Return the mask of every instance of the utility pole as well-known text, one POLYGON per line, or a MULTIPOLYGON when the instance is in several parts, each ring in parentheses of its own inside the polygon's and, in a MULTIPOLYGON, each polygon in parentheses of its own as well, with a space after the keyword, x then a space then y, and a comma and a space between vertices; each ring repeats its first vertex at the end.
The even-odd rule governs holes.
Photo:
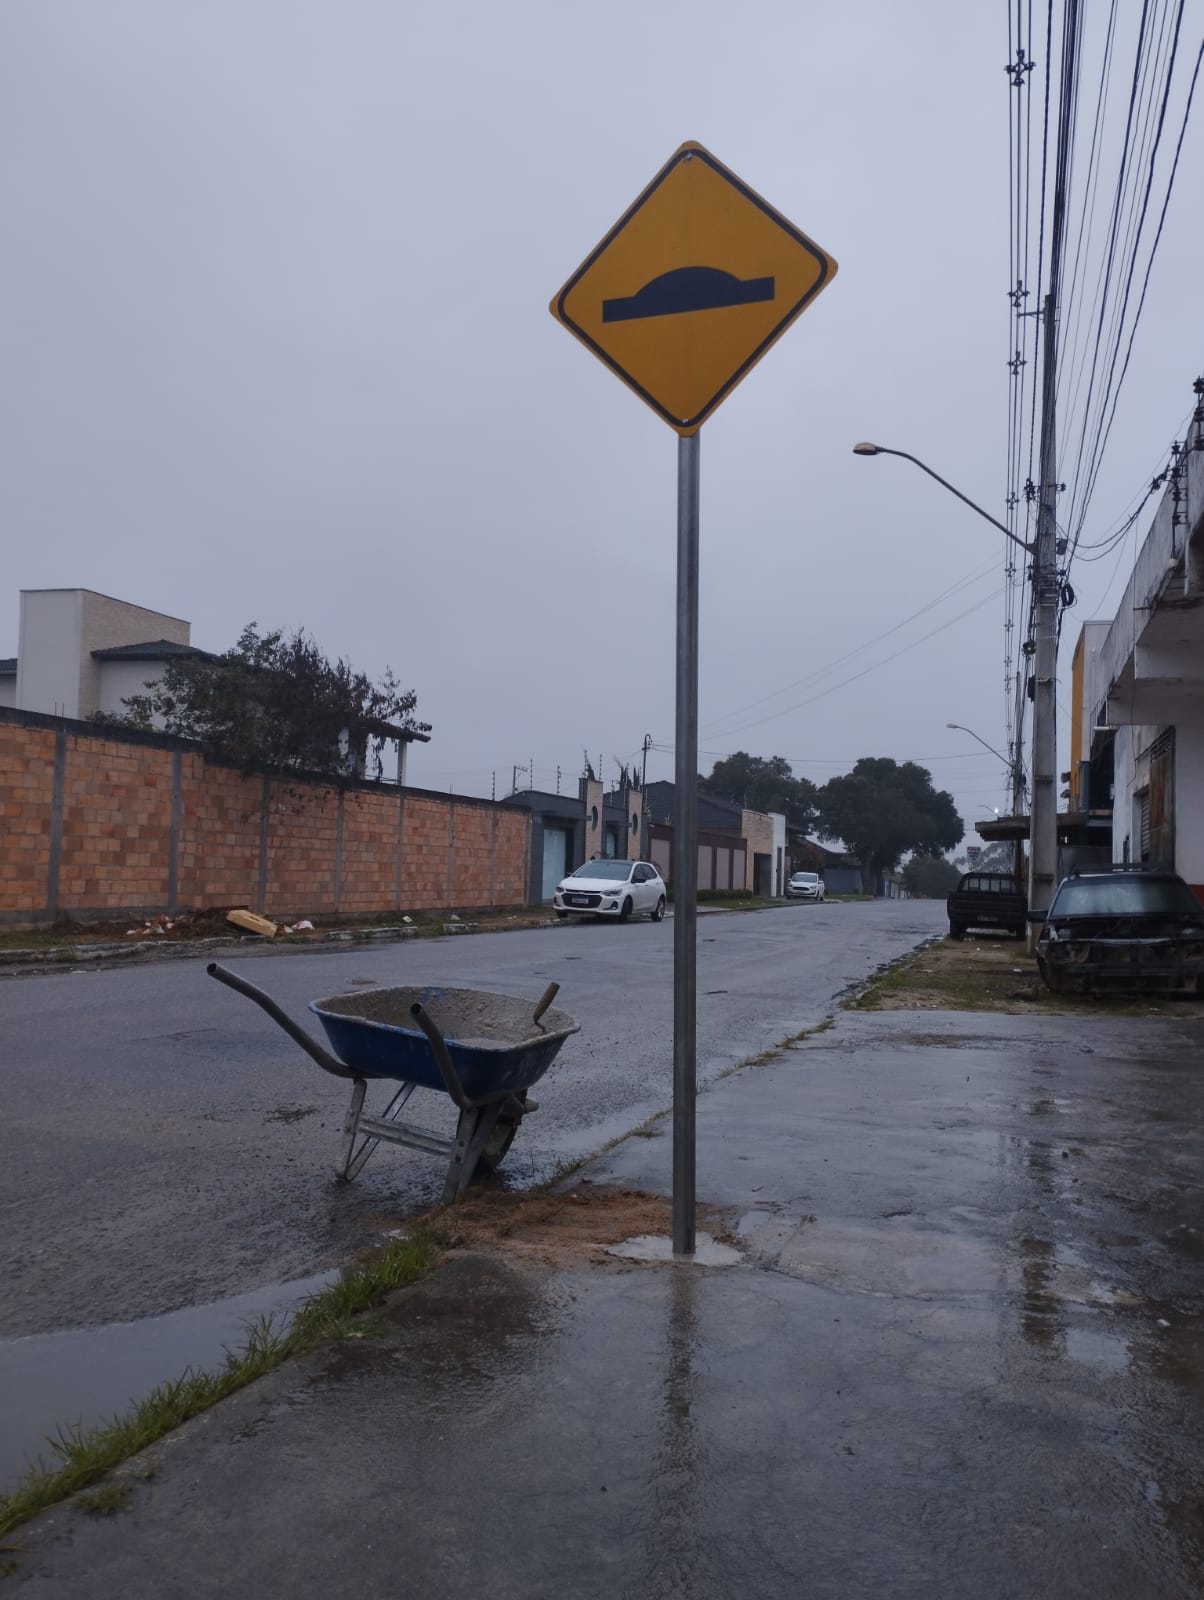
MULTIPOLYGON (((1060 289, 1078 56, 1079 0, 1066 0, 1062 46, 1062 70, 1051 230, 1049 289, 1043 305, 1043 354, 1039 500, 1033 569, 1034 623, 1033 795, 1031 804, 1029 911, 1048 909, 1057 881, 1057 821, 1056 694, 1058 609, 1060 585, 1057 562, 1056 506, 1058 493, 1055 425, 1057 298, 1060 289)), ((1034 948, 1039 926, 1029 923, 1029 947, 1034 948)))
POLYGON ((646 794, 646 773, 648 752, 653 743, 651 735, 646 733, 643 740, 642 751, 641 796, 641 825, 640 854, 645 859, 649 858, 651 848, 650 831, 651 822, 646 794))
MULTIPOLYGON (((1059 585, 1056 546, 1057 475, 1055 421, 1056 352, 1054 295, 1052 289, 1045 299, 1043 317, 1044 346, 1040 478, 1033 580, 1035 608, 1033 730, 1033 788, 1031 812, 1029 910, 1045 910, 1052 900, 1057 878, 1056 692, 1059 585)), ((1038 926, 1030 924, 1030 941, 1036 938, 1038 926)))

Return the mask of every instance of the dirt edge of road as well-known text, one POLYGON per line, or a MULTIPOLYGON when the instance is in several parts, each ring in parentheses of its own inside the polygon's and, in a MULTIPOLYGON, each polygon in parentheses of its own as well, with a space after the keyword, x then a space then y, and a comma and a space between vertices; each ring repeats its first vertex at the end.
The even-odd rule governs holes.
MULTIPOLYGON (((558 918, 547 906, 474 910, 391 914, 373 919, 330 919, 307 931, 281 931, 275 938, 241 932, 226 922, 226 907, 169 920, 120 919, 109 923, 63 923, 47 931, 0 932, 0 977, 31 968, 54 969, 75 967, 83 963, 106 967, 170 957, 181 958, 209 956, 223 949, 249 953, 296 953, 334 949, 349 944, 379 944, 464 934, 572 927, 572 922, 558 918)), ((802 902, 723 897, 699 902, 707 913, 797 908, 802 902)))
POLYGON ((942 936, 927 941, 916 950, 883 968, 842 1002, 844 1010, 930 1010, 983 1011, 1021 1015, 1204 1017, 1204 999, 1152 996, 1054 996, 1041 981, 1034 957, 1027 952, 1023 941, 1010 937, 985 935, 956 942, 942 936))

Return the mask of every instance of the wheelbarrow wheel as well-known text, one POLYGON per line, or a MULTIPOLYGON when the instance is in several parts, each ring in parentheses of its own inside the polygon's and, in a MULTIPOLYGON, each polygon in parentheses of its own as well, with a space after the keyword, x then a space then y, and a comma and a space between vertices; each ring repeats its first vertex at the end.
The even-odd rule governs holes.
POLYGON ((498 1118, 478 1161, 478 1170, 492 1172, 501 1165, 513 1142, 521 1122, 521 1116, 514 1116, 503 1113, 498 1118))

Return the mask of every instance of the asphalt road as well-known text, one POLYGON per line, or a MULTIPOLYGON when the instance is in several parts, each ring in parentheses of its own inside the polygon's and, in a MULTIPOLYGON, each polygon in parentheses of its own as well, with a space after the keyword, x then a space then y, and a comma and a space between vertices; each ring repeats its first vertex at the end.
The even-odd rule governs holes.
MULTIPOLYGON (((0 1269, 7 1291, 0 1303, 0 1338, 142 1318, 303 1277, 336 1263, 399 1214, 437 1201, 444 1171, 438 1158, 382 1147, 353 1186, 333 1180, 333 1163, 347 1095, 250 1003, 208 980, 201 960, 184 959, 131 968, 17 976, 0 982, 0 1269)), ((538 1088, 539 1112, 527 1120, 503 1170, 513 1185, 540 1181, 567 1159, 592 1152, 671 1102, 672 923, 590 924, 307 954, 237 953, 228 960, 300 1019, 310 998, 377 984, 430 982, 468 985, 536 998, 552 978, 562 984, 558 1002, 582 1023, 538 1088)), ((944 926, 939 902, 863 902, 708 915, 699 924, 699 1068, 702 1081, 823 1018, 844 990, 944 926)), ((450 1132, 453 1111, 444 1097, 422 1096, 426 1124, 450 1132)))

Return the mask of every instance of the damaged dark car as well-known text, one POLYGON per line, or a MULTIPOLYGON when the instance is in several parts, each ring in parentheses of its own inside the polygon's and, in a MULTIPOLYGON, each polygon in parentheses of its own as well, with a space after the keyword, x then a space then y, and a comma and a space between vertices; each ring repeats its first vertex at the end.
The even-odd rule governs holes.
POLYGON ((1037 965, 1046 984, 1053 992, 1204 994, 1204 906, 1184 880, 1171 871, 1119 867, 1076 870, 1060 883, 1044 920, 1037 946, 1037 965))

